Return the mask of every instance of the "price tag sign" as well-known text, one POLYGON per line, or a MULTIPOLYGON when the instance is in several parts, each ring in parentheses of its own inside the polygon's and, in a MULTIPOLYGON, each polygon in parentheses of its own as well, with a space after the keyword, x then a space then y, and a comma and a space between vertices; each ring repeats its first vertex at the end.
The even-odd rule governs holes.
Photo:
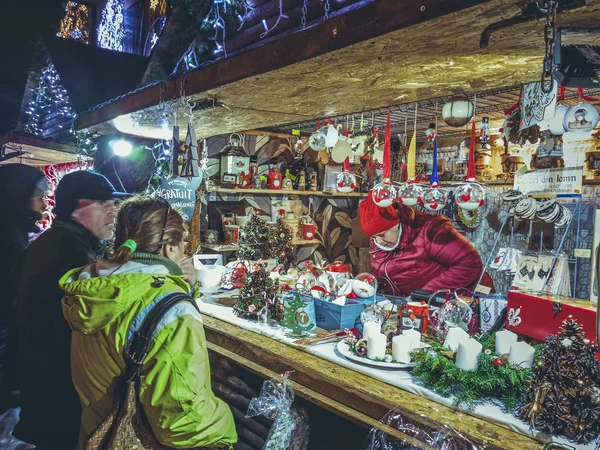
POLYGON ((292 129, 292 134, 293 136, 297 136, 299 137, 301 136, 300 131, 299 129, 292 129))

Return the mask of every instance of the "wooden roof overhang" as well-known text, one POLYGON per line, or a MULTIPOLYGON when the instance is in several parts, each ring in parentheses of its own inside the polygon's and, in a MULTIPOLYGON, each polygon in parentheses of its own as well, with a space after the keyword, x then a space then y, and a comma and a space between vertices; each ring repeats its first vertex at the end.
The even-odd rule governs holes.
MULTIPOLYGON (((539 79, 544 51, 544 20, 521 23, 493 32, 487 48, 480 48, 481 34, 487 27, 522 14, 517 0, 428 0, 410 1, 388 0, 366 0, 339 11, 329 19, 303 31, 295 30, 263 44, 196 70, 144 88, 82 113, 76 121, 76 129, 93 129, 101 133, 115 132, 111 119, 132 113, 143 126, 158 126, 165 119, 158 103, 178 98, 183 84, 186 94, 194 101, 216 100, 226 106, 204 109, 194 114, 197 135, 207 137, 241 130, 274 127, 282 124, 385 107, 440 96, 511 86, 539 79)), ((591 0, 589 5, 560 13, 556 21, 559 27, 594 28, 600 20, 600 0, 591 0)))
POLYGON ((70 162, 74 162, 78 160, 77 155, 70 146, 49 141, 25 135, 16 131, 11 131, 0 138, 0 147, 6 146, 6 159, 0 162, 2 164, 16 163, 20 162, 31 166, 40 167, 62 163, 70 162), (21 156, 11 157, 12 154, 17 154, 21 152, 21 156))

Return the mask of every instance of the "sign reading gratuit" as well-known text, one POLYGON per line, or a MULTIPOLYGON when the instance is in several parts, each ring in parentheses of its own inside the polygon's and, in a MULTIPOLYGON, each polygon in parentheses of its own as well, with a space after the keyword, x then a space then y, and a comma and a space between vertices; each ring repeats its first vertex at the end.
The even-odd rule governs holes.
POLYGON ((196 200, 196 190, 200 184, 202 177, 196 177, 190 181, 186 178, 172 178, 163 180, 159 188, 157 189, 156 194, 162 197, 168 201, 172 207, 181 213, 184 221, 190 221, 194 212, 196 200))
POLYGON ((564 168, 546 169, 526 172, 522 174, 516 173, 514 183, 514 189, 518 190, 527 195, 542 194, 554 194, 560 196, 565 196, 582 195, 583 166, 578 167, 564 168))

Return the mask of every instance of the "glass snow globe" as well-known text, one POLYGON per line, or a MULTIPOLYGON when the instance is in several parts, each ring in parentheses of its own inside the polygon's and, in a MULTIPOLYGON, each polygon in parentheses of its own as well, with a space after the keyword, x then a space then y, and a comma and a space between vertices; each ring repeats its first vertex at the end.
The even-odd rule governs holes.
POLYGON ((420 185, 413 181, 410 181, 398 188, 398 202, 403 205, 408 206, 415 206, 419 201, 422 197, 424 190, 420 185))
POLYGON ((448 198, 447 192, 443 189, 439 187, 435 186, 431 186, 427 189, 426 189, 422 197, 423 205, 425 208, 431 211, 438 211, 442 209, 446 206, 448 198))
POLYGON ((355 277, 352 283, 352 290, 358 297, 363 298, 369 298, 374 297, 377 291, 378 285, 377 279, 373 274, 369 273, 361 273, 355 277))
POLYGON ((337 188, 338 192, 343 193, 349 193, 353 191, 356 187, 356 177, 353 173, 344 171, 337 175, 337 188))
POLYGON ((569 108, 564 117, 563 127, 570 132, 583 133, 592 131, 595 128, 599 121, 599 113, 594 105, 587 103, 580 103, 569 108))
POLYGON ((397 191, 395 187, 394 187, 388 179, 372 189, 372 198, 374 203, 378 206, 384 208, 391 206, 397 198, 397 191))
POLYGON ((484 206, 486 194, 483 186, 474 182, 467 182, 458 187, 455 192, 455 201, 458 206, 466 210, 472 211, 484 206))

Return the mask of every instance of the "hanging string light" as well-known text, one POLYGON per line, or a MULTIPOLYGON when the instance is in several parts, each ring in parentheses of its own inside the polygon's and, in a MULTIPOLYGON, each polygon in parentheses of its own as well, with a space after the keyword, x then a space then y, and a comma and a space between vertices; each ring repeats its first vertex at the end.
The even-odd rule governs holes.
MULTIPOLYGON (((50 63, 42 68, 36 82, 36 86, 31 94, 31 98, 26 111, 28 118, 24 128, 25 132, 38 136, 43 136, 44 129, 40 128, 44 118, 50 114, 52 114, 63 117, 66 121, 75 117, 75 113, 71 105, 67 92, 60 83, 60 78, 53 64, 50 63)), ((73 132, 71 120, 71 126, 70 131, 73 132)))
POLYGON ((265 38, 268 34, 276 28, 282 19, 289 19, 288 15, 283 14, 283 6, 282 4, 283 0, 279 0, 279 14, 276 20, 273 25, 269 27, 265 19, 262 20, 263 25, 265 29, 265 30, 260 36, 261 38, 265 38))
POLYGON ((213 0, 213 5, 204 19, 202 23, 202 28, 207 29, 212 29, 214 34, 211 39, 215 42, 216 48, 212 53, 217 54, 223 53, 227 57, 227 53, 225 45, 226 35, 227 37, 226 28, 226 23, 225 18, 227 15, 227 8, 235 8, 237 4, 232 3, 233 0, 213 0))
POLYGON ((123 9, 124 5, 124 0, 108 0, 104 9, 102 12, 102 19, 98 29, 98 47, 119 51, 123 51, 123 45, 125 34, 123 9))
POLYGON ((68 1, 65 8, 66 13, 61 21, 59 30, 57 36, 67 39, 72 39, 89 45, 90 11, 88 6, 74 2, 68 1))

